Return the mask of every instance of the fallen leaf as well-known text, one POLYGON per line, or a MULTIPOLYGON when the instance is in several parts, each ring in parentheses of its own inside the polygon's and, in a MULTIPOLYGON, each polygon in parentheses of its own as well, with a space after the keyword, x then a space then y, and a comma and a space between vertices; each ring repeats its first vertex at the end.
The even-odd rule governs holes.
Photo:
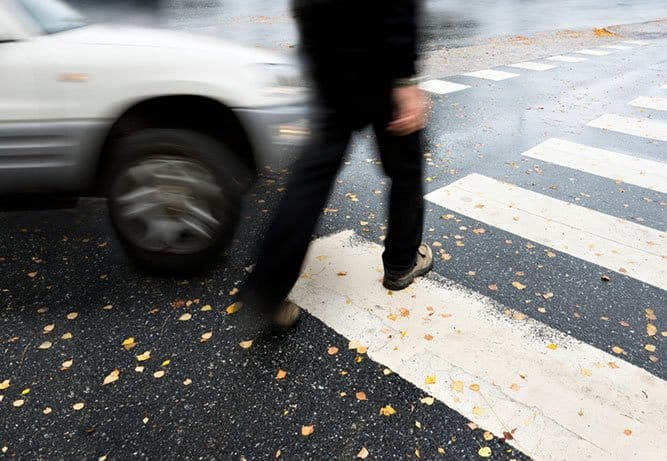
POLYGON ((630 429, 626 429, 622 432, 627 436, 631 436, 632 435, 632 431, 630 429))
POLYGON ((359 401, 363 401, 367 400, 367 396, 366 396, 365 392, 361 391, 355 394, 355 396, 359 401))
POLYGON ((493 439, 493 434, 487 431, 483 433, 483 436, 484 440, 489 441, 493 439))
POLYGON ((104 310, 111 310, 113 309, 113 305, 109 304, 104 306, 101 308, 104 310))
POLYGON ((650 357, 649 355, 649 360, 653 363, 654 363, 658 362, 659 358, 653 355, 651 355, 650 357))
POLYGON ((521 283, 517 281, 513 281, 512 284, 512 286, 519 290, 524 290, 526 287, 526 285, 524 285, 521 283))
POLYGON ((607 275, 602 275, 601 278, 602 281, 608 282, 610 281, 610 277, 607 275))
POLYGON ((147 351, 146 351, 142 354, 136 356, 136 359, 140 362, 142 362, 150 359, 151 357, 151 351, 149 350, 147 351))
POLYGON ((3 380, 5 381, 0 382, 0 391, 8 389, 11 385, 11 381, 8 379, 3 380))
POLYGON ((430 334, 425 334, 424 337, 425 340, 430 341, 434 339, 434 337, 430 334))
POLYGON ((430 385, 432 385, 436 383, 436 376, 430 375, 431 376, 426 376, 425 380, 425 384, 430 385))
POLYGON ((143 372, 145 368, 144 366, 139 366, 135 367, 135 372, 142 373, 143 373, 143 372))
POLYGON ((518 391, 520 390, 520 386, 518 384, 514 383, 512 385, 511 383, 510 389, 514 391, 518 391))
POLYGON ((556 350, 558 346, 556 345, 557 344, 549 343, 546 347, 551 350, 556 350))
POLYGON ((367 347, 363 346, 359 347, 356 350, 358 354, 366 354, 368 350, 367 347))
POLYGON ((467 274, 469 276, 474 276, 476 275, 476 271, 468 271, 467 274))
POLYGON ((162 367, 166 367, 170 364, 170 360, 168 359, 166 360, 164 360, 161 365, 162 367))
POLYGON ((364 447, 363 446, 359 452, 358 451, 357 458, 362 459, 366 459, 369 455, 369 451, 364 447))
POLYGON ((646 329, 647 335, 651 336, 655 336, 657 333, 657 327, 653 324, 649 323, 648 325, 647 323, 646 329))
POLYGON ((542 297, 547 300, 553 298, 554 294, 552 293, 553 292, 543 293, 542 297))
POLYGON ((383 373, 385 376, 389 375, 393 373, 391 369, 385 368, 384 370, 383 368, 383 373))
POLYGON ((624 352, 624 351, 621 347, 617 346, 614 346, 612 349, 613 352, 617 354, 623 354, 624 352))
POLYGON ((526 319, 527 317, 526 315, 520 312, 513 312, 512 316, 513 320, 521 321, 526 319))
POLYGON ((435 401, 434 397, 428 396, 427 397, 421 398, 420 401, 421 403, 426 405, 429 406, 433 405, 433 404, 435 401))
POLYGON ((12 405, 17 408, 18 408, 24 405, 25 401, 22 399, 18 399, 14 401, 13 401, 12 405))
POLYGON ((655 352, 656 350, 656 346, 652 344, 647 344, 644 346, 645 350, 646 350, 650 352, 655 352))
POLYGON ((658 319, 657 318, 654 313, 653 309, 649 308, 646 308, 645 311, 645 315, 647 319, 648 320, 650 320, 654 321, 658 319))
POLYGON ((78 411, 82 410, 85 406, 86 405, 82 402, 78 402, 80 403, 75 403, 72 408, 76 411, 78 411))
POLYGON ((345 271, 338 271, 336 275, 340 277, 346 276, 347 274, 347 272, 345 271))
POLYGON ((302 425, 301 432, 302 436, 307 436, 305 437, 312 435, 314 432, 314 426, 312 425, 304 425, 303 427, 302 425))
POLYGON ((154 372, 153 375, 156 379, 159 379, 165 376, 165 371, 161 370, 154 372))
POLYGON ((488 289, 492 291, 497 291, 498 289, 497 285, 495 284, 490 284, 492 285, 488 285, 488 289))
POLYGON ((66 371, 70 369, 71 368, 73 364, 73 360, 67 360, 62 363, 61 366, 60 370, 62 371, 66 371))
POLYGON ((458 380, 454 380, 450 385, 450 387, 453 391, 458 392, 463 392, 464 386, 464 385, 463 381, 458 380))
POLYGON ((586 368, 582 368, 581 367, 580 372, 583 376, 588 377, 592 376, 592 371, 586 368))
POLYGON ((469 387, 469 389, 476 392, 480 391, 480 385, 478 384, 471 384, 469 387))
POLYGON ((213 333, 211 332, 205 332, 207 333, 203 333, 200 338, 200 342, 204 343, 208 341, 212 338, 213 333))
POLYGON ((52 412, 52 408, 48 407, 46 407, 45 409, 44 407, 43 414, 46 415, 47 415, 51 413, 52 412))
POLYGON ((187 321, 191 320, 192 316, 190 313, 183 313, 178 319, 178 321, 187 321))
POLYGON ((503 431, 503 437, 506 441, 515 439, 512 432, 504 431, 503 431))
POLYGON ((236 286, 229 291, 229 295, 232 296, 236 296, 234 295, 238 294, 239 290, 236 286))
POLYGON ((206 312, 210 311, 212 310, 212 306, 208 304, 203 306, 202 306, 200 310, 206 312))
POLYGON ((441 257, 442 260, 447 261, 451 260, 452 258, 452 256, 450 254, 446 253, 442 253, 440 257, 441 257))
POLYGON ((112 383, 118 380, 119 378, 120 371, 118 369, 114 369, 109 375, 105 377, 103 381, 103 385, 107 385, 112 383))
POLYGON ((188 386, 192 384, 192 380, 190 378, 187 378, 183 381, 183 385, 188 386))
POLYGON ((546 254, 549 258, 555 258, 556 256, 556 254, 550 251, 547 251, 546 254))
POLYGON ((30 388, 27 388, 21 391, 22 396, 23 395, 28 395, 30 392, 30 388))
POLYGON ((239 311, 242 307, 242 303, 240 302, 237 302, 233 303, 226 308, 226 313, 229 315, 233 314, 239 311))
POLYGON ((470 422, 466 425, 470 428, 468 429, 475 430, 479 428, 479 427, 476 423, 472 422, 470 422))
POLYGON ((61 337, 62 339, 67 340, 72 339, 73 337, 72 333, 68 332, 66 333, 64 333, 61 337))
POLYGON ((239 346, 244 349, 247 349, 251 347, 253 343, 253 340, 249 340, 247 341, 243 341, 239 343, 239 346))
POLYGON ((121 345, 127 350, 129 350, 135 347, 137 344, 134 337, 131 337, 124 340, 123 341, 121 345))
POLYGON ((482 447, 478 450, 478 454, 480 457, 487 458, 491 457, 492 453, 492 452, 491 448, 487 447, 482 447))
POLYGON ((609 362, 608 365, 609 368, 614 369, 618 369, 619 367, 616 363, 612 362, 609 362))
POLYGON ((395 414, 397 412, 396 411, 391 405, 387 405, 385 406, 380 409, 379 415, 380 414, 387 417, 395 414))
POLYGON ((43 330, 44 333, 47 334, 53 331, 55 327, 55 324, 53 323, 51 324, 49 324, 44 327, 43 330))
POLYGON ((402 308, 399 309, 399 314, 400 312, 401 317, 407 317, 410 315, 410 311, 407 309, 402 307, 402 308))
POLYGON ((71 312, 66 315, 66 318, 69 320, 73 320, 77 318, 78 317, 78 313, 76 312, 71 312))
POLYGON ((329 346, 327 350, 328 355, 332 356, 337 354, 339 351, 339 349, 338 348, 334 346, 329 346))
POLYGON ((38 349, 44 350, 49 349, 52 345, 53 344, 49 341, 46 341, 42 343, 38 346, 38 349))
POLYGON ((486 232, 486 230, 482 228, 477 228, 479 229, 473 229, 473 233, 478 235, 485 234, 486 232))
POLYGON ((282 380, 283 379, 287 376, 287 372, 281 369, 279 369, 276 375, 276 379, 278 380, 282 380))

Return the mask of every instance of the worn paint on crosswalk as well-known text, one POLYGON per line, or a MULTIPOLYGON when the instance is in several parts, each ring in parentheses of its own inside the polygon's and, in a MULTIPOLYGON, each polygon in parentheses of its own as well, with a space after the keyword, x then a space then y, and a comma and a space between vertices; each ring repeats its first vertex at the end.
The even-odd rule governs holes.
POLYGON ((419 86, 422 90, 438 94, 446 94, 461 91, 470 88, 470 86, 451 82, 442 80, 437 80, 429 80, 421 83, 419 86))
POLYGON ((472 77, 477 78, 495 81, 500 81, 520 76, 518 74, 501 71, 488 69, 463 74, 463 75, 472 77))
POLYGON ((581 50, 575 51, 575 53, 597 56, 605 56, 610 54, 613 52, 608 51, 593 49, 585 49, 581 50))
POLYGON ((667 122, 660 122, 645 118, 640 118, 630 117, 613 114, 605 114, 586 124, 589 126, 641 137, 662 141, 667 141, 667 122))
POLYGON ((558 66, 543 63, 533 62, 520 62, 513 64, 509 64, 508 67, 522 68, 522 69, 538 71, 544 71, 556 68, 558 66))
POLYGON ((548 57, 547 59, 549 60, 561 62, 577 63, 581 62, 586 61, 589 59, 587 58, 579 57, 575 57, 562 55, 558 55, 556 56, 548 57))
POLYGON ((628 104, 633 106, 655 110, 663 111, 667 111, 667 98, 642 96, 633 100, 628 104))

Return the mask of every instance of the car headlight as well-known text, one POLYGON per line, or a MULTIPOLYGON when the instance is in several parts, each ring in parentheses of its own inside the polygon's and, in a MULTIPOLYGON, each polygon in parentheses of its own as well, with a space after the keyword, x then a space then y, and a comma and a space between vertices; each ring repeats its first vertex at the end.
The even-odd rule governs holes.
POLYGON ((277 63, 265 63, 251 66, 252 77, 258 82, 260 89, 264 94, 272 96, 298 96, 305 95, 307 91, 307 86, 298 66, 289 64, 277 63))

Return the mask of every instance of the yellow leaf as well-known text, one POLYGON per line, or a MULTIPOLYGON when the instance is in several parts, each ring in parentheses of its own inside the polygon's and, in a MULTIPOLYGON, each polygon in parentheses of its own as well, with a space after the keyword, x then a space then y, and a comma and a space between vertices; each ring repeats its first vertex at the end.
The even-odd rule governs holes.
POLYGON ((478 384, 471 384, 469 387, 469 389, 476 392, 480 391, 480 385, 478 384))
POLYGON ((242 307, 242 303, 240 302, 237 302, 233 303, 226 308, 226 313, 229 315, 233 314, 239 311, 242 307))
POLYGON ((445 454, 445 449, 441 447, 440 446, 437 450, 439 454, 445 454))
POLYGON ((583 376, 588 377, 592 376, 592 371, 586 368, 581 368, 580 371, 583 376))
POLYGON ((70 312, 72 313, 68 313, 66 317, 69 320, 73 320, 77 318, 78 317, 78 313, 76 312, 70 312))
POLYGON ((386 368, 384 370, 383 368, 383 373, 385 376, 389 375, 393 373, 390 369, 386 368))
POLYGON ((546 309, 544 307, 540 307, 536 309, 538 310, 538 312, 542 313, 546 313, 546 309))
POLYGON ((82 410, 85 406, 86 405, 82 402, 78 402, 80 403, 75 403, 72 408, 76 411, 78 411, 82 410))
POLYGON ((46 407, 45 409, 44 407, 43 414, 47 415, 51 413, 52 412, 52 408, 48 407, 46 407))
POLYGON ((157 371, 152 375, 157 379, 159 379, 165 376, 165 372, 162 370, 158 371, 157 371))
POLYGON ((442 253, 440 257, 441 257, 442 260, 447 261, 451 260, 452 258, 452 256, 450 254, 446 253, 442 253))
POLYGON ((428 396, 427 397, 421 398, 420 401, 422 403, 429 406, 433 405, 433 404, 435 401, 434 397, 428 396))
POLYGON ((119 375, 120 373, 118 369, 114 369, 109 375, 105 377, 103 381, 103 385, 107 385, 112 383, 118 380, 119 379, 119 375))
POLYGON ((136 356, 136 359, 140 362, 142 362, 150 359, 151 357, 151 351, 149 350, 147 351, 146 351, 142 354, 136 356))
POLYGON ((415 449, 415 455, 417 458, 421 458, 419 449, 415 449))
POLYGON ((541 296, 545 299, 549 299, 553 298, 554 294, 551 292, 549 292, 544 294, 541 296))
POLYGON ((131 337, 126 339, 120 344, 127 350, 129 350, 135 347, 137 344, 134 337, 131 337))
POLYGON ((22 390, 21 394, 24 395, 28 395, 30 392, 30 388, 25 388, 27 389, 22 390))
POLYGON ((551 350, 556 350, 558 346, 556 345, 557 344, 549 343, 546 347, 551 350))
POLYGON ((189 378, 188 378, 183 381, 183 385, 188 386, 192 384, 192 380, 189 378))
POLYGON ((170 360, 168 359, 164 361, 163 361, 161 365, 162 367, 166 367, 170 364, 170 360))
POLYGON ((434 337, 430 334, 425 334, 424 337, 425 340, 430 341, 434 339, 434 337))
POLYGON ((69 332, 65 333, 64 333, 61 338, 65 340, 68 340, 73 338, 73 335, 69 332))
POLYGON ((304 425, 303 427, 302 425, 301 432, 302 436, 307 436, 305 437, 312 435, 314 432, 314 426, 312 425, 304 425))
POLYGON ((624 351, 621 347, 617 346, 614 346, 612 349, 613 352, 617 354, 623 354, 624 352, 624 351))
POLYGON ((362 459, 366 459, 369 455, 369 451, 364 447, 363 446, 359 452, 358 451, 357 458, 362 459))
POLYGON ((632 435, 632 431, 629 429, 625 429, 624 432, 625 435, 628 436, 632 435))
POLYGON ((192 317, 193 316, 189 313, 183 313, 178 319, 178 321, 189 321, 192 317))
POLYGON ((51 323, 53 324, 46 325, 43 329, 44 333, 47 334, 53 331, 55 327, 55 324, 51 323))
POLYGON ((392 313, 388 315, 387 318, 392 321, 396 321, 398 317, 396 314, 392 313))
POLYGON ((142 373, 143 373, 143 372, 145 368, 144 366, 139 366, 135 367, 135 372, 142 373))
POLYGON ((513 312, 512 316, 513 320, 521 321, 526 319, 527 317, 526 315, 520 312, 513 312))
POLYGON ((358 401, 363 401, 367 400, 367 397, 365 393, 361 391, 359 393, 358 391, 355 395, 358 401))
POLYGON ((247 341, 243 341, 239 343, 240 347, 244 349, 247 349, 251 347, 253 343, 253 340, 249 340, 247 341))
POLYGON ((479 428, 479 427, 476 423, 472 422, 470 422, 466 425, 470 428, 468 429, 475 430, 479 428))
POLYGON ((339 351, 339 349, 338 348, 334 346, 329 346, 327 350, 328 355, 332 356, 337 354, 339 351))
POLYGON ((492 285, 488 285, 488 289, 492 291, 497 291, 498 289, 497 285, 495 284, 490 284, 492 285))
POLYGON ((454 391, 457 392, 463 392, 464 385, 463 381, 455 380, 450 384, 450 388, 454 391))
POLYGON ((646 350, 650 352, 655 352, 656 348, 656 346, 652 344, 646 344, 644 348, 646 350))
POLYGON ((487 458, 491 457, 492 453, 492 450, 488 447, 482 447, 478 450, 478 454, 480 457, 487 458))
POLYGON ((431 385, 436 383, 436 376, 430 375, 432 376, 428 376, 425 378, 425 382, 427 385, 431 385))
POLYGON ((477 229, 473 229, 473 231, 472 232, 477 235, 485 234, 486 232, 487 231, 483 228, 479 228, 477 229))
POLYGON ((278 380, 282 380, 283 379, 287 376, 287 372, 281 369, 279 369, 276 375, 276 379, 278 380))
POLYGON ((653 321, 657 320, 657 316, 656 318, 654 311, 652 310, 654 309, 649 308, 645 309, 645 315, 648 320, 653 320, 653 321))
POLYGON ((657 333, 657 327, 653 324, 649 323, 646 327, 647 334, 650 336, 655 336, 657 333))
POLYGON ((363 346, 362 345, 358 340, 351 340, 349 343, 348 348, 349 350, 356 349, 363 346))
POLYGON ((213 332, 205 332, 207 333, 203 333, 200 338, 200 342, 204 343, 205 342, 209 341, 212 337, 213 332))
POLYGON ((512 286, 519 290, 524 290, 526 287, 526 285, 524 285, 521 283, 517 281, 513 281, 512 284, 512 286))
POLYGON ((11 381, 8 379, 3 380, 5 381, 0 382, 0 390, 4 390, 8 389, 11 385, 11 381))
POLYGON ((482 416, 484 413, 484 409, 480 407, 476 407, 475 405, 472 410, 473 415, 478 416, 482 416))
POLYGON ((12 405, 17 408, 18 408, 24 405, 25 401, 23 399, 20 399, 13 401, 12 405))
POLYGON ((387 417, 392 415, 396 413, 395 409, 389 405, 387 405, 383 407, 380 409, 379 415, 380 414, 387 417))
POLYGON ((212 310, 212 306, 207 304, 207 305, 202 306, 200 310, 206 312, 210 311, 212 310))
POLYGON ((27 276, 31 278, 33 278, 39 273, 37 272, 29 272, 31 273, 27 273, 27 276))
POLYGON ((45 349, 49 349, 52 345, 53 344, 49 341, 46 341, 44 342, 38 346, 38 349, 45 350, 45 349))
POLYGON ((483 436, 484 440, 489 441, 493 439, 493 434, 487 431, 483 433, 483 436))
POLYGON ((407 309, 403 307, 399 309, 399 314, 400 312, 401 317, 407 317, 410 315, 410 311, 407 309))

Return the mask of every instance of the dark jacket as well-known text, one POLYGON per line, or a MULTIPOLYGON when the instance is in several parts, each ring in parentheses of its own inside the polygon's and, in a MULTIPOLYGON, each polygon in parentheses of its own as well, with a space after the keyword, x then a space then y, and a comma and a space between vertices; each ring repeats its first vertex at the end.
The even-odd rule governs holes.
POLYGON ((293 0, 293 8, 300 34, 300 47, 320 95, 326 106, 339 112, 352 120, 354 125, 362 125, 369 122, 370 113, 380 100, 386 101, 394 80, 413 76, 416 72, 417 0, 293 0))

